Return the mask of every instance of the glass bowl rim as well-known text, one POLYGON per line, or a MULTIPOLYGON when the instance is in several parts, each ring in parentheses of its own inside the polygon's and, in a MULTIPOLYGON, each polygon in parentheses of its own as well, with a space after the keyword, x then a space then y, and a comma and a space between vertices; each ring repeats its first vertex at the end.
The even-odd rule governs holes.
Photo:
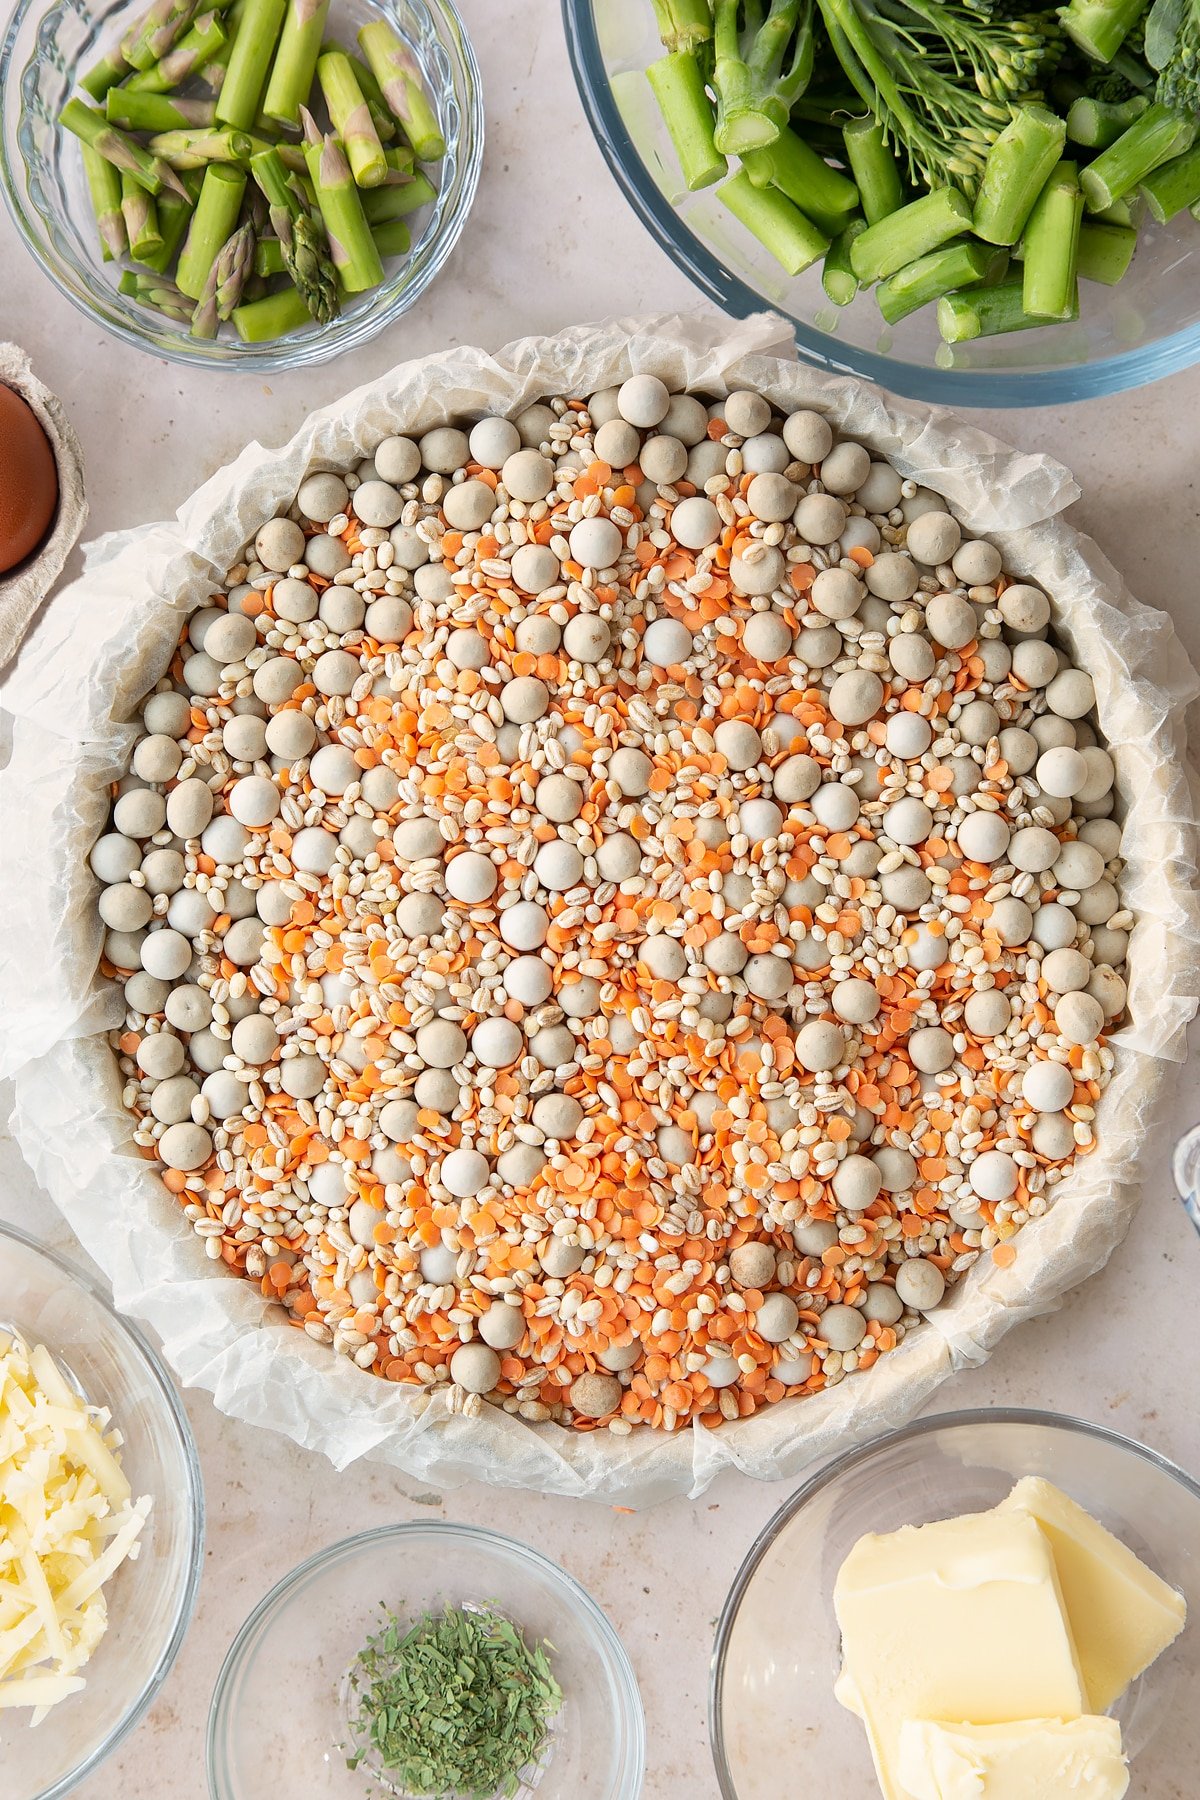
POLYGON ((0 1240, 8 1240, 33 1253, 93 1299, 137 1355, 166 1406, 183 1459, 187 1512, 192 1540, 185 1577, 169 1637, 144 1688, 96 1747, 58 1780, 41 1791, 36 1800, 60 1800, 97 1769, 142 1720, 171 1671, 194 1617, 203 1567, 206 1526, 205 1492, 198 1452, 186 1411, 168 1376, 163 1359, 139 1326, 119 1313, 100 1285, 74 1262, 14 1225, 0 1220, 0 1240))
POLYGON ((828 1486, 884 1450, 941 1430, 994 1424, 1046 1427, 1099 1441, 1131 1454, 1161 1471, 1200 1503, 1200 1482, 1160 1452, 1116 1430, 1070 1414, 1045 1409, 1014 1407, 980 1407, 928 1414, 849 1449, 822 1466, 793 1493, 763 1526, 740 1565, 719 1616, 710 1662, 708 1690, 708 1721, 710 1744, 722 1800, 738 1800, 726 1757, 722 1713, 722 1681, 729 1642, 741 1603, 768 1550, 797 1513, 828 1486))
MULTIPOLYGON (((436 280, 460 239, 478 195, 486 127, 481 72, 471 39, 454 0, 421 0, 439 31, 439 41, 460 67, 464 80, 460 108, 462 122, 454 142, 458 153, 461 189, 457 203, 445 213, 429 246, 429 258, 416 280, 403 286, 385 305, 368 306, 327 330, 234 350, 230 340, 208 350, 191 350, 169 321, 158 328, 171 336, 160 342, 148 325, 144 334, 115 316, 110 317, 94 303, 86 284, 44 238, 42 215, 28 210, 17 180, 18 168, 28 168, 18 150, 14 167, 5 134, 0 131, 0 189, 20 242, 62 296, 88 320, 128 347, 182 367, 227 373, 283 373, 316 366, 361 349, 410 310, 436 280), (449 47, 440 33, 448 31, 449 47)), ((36 9, 44 8, 46 0, 17 0, 0 45, 0 106, 11 78, 21 79, 13 66, 20 31, 36 9)), ((70 10, 70 0, 55 0, 60 8, 70 10)))
POLYGON ((794 335, 801 360, 835 375, 870 381, 886 391, 930 404, 978 408, 1033 408, 1116 395, 1185 370, 1200 362, 1200 306, 1193 323, 1141 346, 1086 363, 1047 370, 1003 370, 942 369, 843 344, 838 338, 777 308, 726 267, 665 200, 646 168, 615 102, 602 59, 595 23, 595 0, 559 0, 569 59, 586 118, 607 166, 632 209, 659 247, 705 296, 736 319, 770 311, 785 319, 794 335))
POLYGON ((274 1610, 309 1576, 379 1542, 427 1535, 455 1539, 538 1571, 583 1614, 612 1671, 628 1739, 622 1770, 622 1793, 638 1796, 645 1776, 646 1726, 644 1705, 633 1663, 617 1630, 591 1593, 568 1571, 525 1542, 487 1528, 451 1520, 414 1520, 368 1528, 320 1549, 286 1572, 255 1605, 237 1632, 221 1663, 209 1707, 205 1748, 206 1775, 211 1800, 221 1800, 217 1784, 218 1726, 229 1716, 233 1678, 243 1664, 253 1635, 274 1610))

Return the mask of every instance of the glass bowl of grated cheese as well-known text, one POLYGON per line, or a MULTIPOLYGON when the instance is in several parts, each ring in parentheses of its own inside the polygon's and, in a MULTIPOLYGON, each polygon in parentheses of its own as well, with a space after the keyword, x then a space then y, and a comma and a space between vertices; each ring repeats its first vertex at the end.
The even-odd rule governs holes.
MULTIPOLYGON (((74 1623, 70 1591, 58 1587, 55 1561, 0 1565, 0 1788, 5 1800, 57 1800, 90 1774, 140 1720, 172 1668, 195 1608, 203 1550, 205 1503, 197 1454, 185 1413, 155 1350, 81 1271, 12 1227, 0 1226, 0 1540, 34 1524, 46 1549, 62 1524, 64 1547, 81 1520, 62 1510, 72 1478, 58 1462, 51 1431, 29 1456, 22 1454, 39 1419, 70 1418, 76 1397, 112 1416, 104 1435, 120 1432, 117 1458, 134 1503, 146 1496, 151 1502, 131 1555, 102 1581, 107 1627, 79 1672, 84 1684, 57 1701, 35 1727, 29 1705, 12 1705, 13 1668, 21 1668, 17 1635, 32 1616, 20 1593, 46 1567, 55 1616, 74 1623), (29 1485, 32 1467, 52 1470, 42 1495, 29 1485), (67 1493, 54 1477, 66 1474, 67 1493)), ((99 1447, 68 1431, 63 1457, 76 1470, 84 1453, 102 1491, 122 1486, 99 1447)), ((57 1682, 38 1665, 39 1695, 52 1700, 57 1682)), ((111 1513, 122 1510, 118 1491, 111 1513)))

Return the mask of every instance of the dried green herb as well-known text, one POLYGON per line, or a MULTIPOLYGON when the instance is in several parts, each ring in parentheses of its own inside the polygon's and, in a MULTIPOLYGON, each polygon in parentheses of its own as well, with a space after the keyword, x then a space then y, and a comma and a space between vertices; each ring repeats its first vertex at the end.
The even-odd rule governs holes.
POLYGON ((365 1759, 374 1760, 407 1791, 430 1796, 465 1795, 477 1800, 517 1793, 521 1770, 538 1757, 545 1743, 548 1723, 561 1707, 562 1693, 550 1670, 547 1643, 529 1646, 520 1630, 494 1608, 464 1609, 447 1606, 440 1615, 428 1614, 407 1628, 385 1610, 385 1624, 358 1653, 349 1681, 357 1702, 353 1721, 359 1745, 347 1765, 354 1770, 365 1759))

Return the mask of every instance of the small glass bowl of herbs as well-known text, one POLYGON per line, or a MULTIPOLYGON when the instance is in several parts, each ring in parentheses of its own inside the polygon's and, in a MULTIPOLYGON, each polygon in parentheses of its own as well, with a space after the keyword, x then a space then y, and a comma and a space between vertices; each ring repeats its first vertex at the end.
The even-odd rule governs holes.
POLYGON ((644 1772, 644 1719, 633 1667, 606 1616, 572 1578, 526 1545, 471 1527, 429 1521, 367 1531, 316 1555, 286 1576, 253 1610, 226 1657, 213 1698, 206 1746, 212 1800, 326 1800, 419 1800, 524 1800, 636 1800, 644 1772))

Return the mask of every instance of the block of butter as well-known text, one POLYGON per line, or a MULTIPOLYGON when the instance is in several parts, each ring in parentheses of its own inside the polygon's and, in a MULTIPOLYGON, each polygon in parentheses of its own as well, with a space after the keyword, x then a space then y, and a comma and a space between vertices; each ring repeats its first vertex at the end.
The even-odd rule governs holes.
POLYGON ((1151 1570, 1133 1552, 1058 1488, 1041 1478, 1029 1477, 1019 1481, 997 1511, 1001 1514, 1022 1515, 1035 1519, 1049 1540, 1092 1712, 1105 1712, 1128 1685, 1170 1645, 1184 1625, 1187 1610, 1183 1597, 1151 1570))
POLYGON ((864 1721, 884 1800, 907 1800, 898 1772, 901 1728, 906 1720, 968 1720, 975 1724, 1001 1724, 1045 1717, 1076 1718, 1091 1710, 1064 1609, 1049 1541, 1030 1514, 995 1510, 861 1538, 845 1558, 835 1583, 834 1603, 843 1643, 843 1664, 836 1691, 838 1699, 864 1721))
POLYGON ((1052 1800, 1121 1800, 1130 1784, 1117 1721, 1092 1715, 1073 1720, 1031 1719, 1004 1725, 952 1725, 926 1721, 906 1720, 900 1732, 898 1774, 906 1800, 1052 1800))

